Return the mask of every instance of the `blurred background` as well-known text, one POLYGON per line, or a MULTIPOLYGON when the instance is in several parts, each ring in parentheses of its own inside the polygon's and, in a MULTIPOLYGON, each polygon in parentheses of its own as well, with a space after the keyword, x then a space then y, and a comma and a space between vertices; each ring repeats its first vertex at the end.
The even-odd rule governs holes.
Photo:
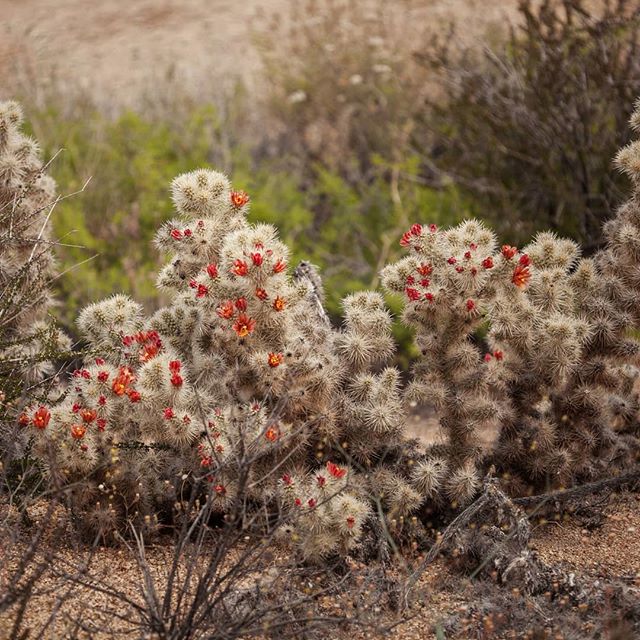
MULTIPOLYGON (((275 223, 297 259, 308 259, 321 267, 331 315, 339 321, 341 296, 358 288, 378 286, 378 269, 397 256, 399 235, 415 221, 448 225, 473 215, 492 223, 504 242, 521 245, 540 229, 549 228, 580 241, 588 254, 601 245, 601 224, 622 200, 628 186, 612 167, 612 157, 629 136, 627 121, 640 90, 640 0, 579 1, 447 0, 0 0, 0 97, 22 100, 31 132, 40 141, 62 195, 84 190, 57 203, 53 216, 62 275, 58 280, 59 318, 70 332, 80 306, 117 291, 129 293, 151 310, 162 302, 155 288, 155 274, 165 259, 152 246, 154 231, 173 213, 167 186, 176 174, 206 165, 221 170, 252 197, 252 220, 275 223)), ((411 358, 410 337, 398 329, 400 366, 411 358)))

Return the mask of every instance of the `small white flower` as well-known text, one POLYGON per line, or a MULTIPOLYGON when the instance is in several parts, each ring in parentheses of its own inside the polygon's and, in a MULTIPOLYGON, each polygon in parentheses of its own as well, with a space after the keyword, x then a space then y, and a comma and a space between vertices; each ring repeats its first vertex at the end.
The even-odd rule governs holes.
POLYGON ((389 65, 383 64, 374 64, 372 68, 374 72, 380 74, 387 73, 391 72, 391 68, 389 65))
POLYGON ((300 103, 306 101, 307 97, 306 91, 299 90, 292 93, 288 96, 288 103, 295 104, 300 103))
POLYGON ((363 80, 363 77, 359 74, 353 74, 349 79, 350 84, 354 85, 355 86, 361 84, 363 80))

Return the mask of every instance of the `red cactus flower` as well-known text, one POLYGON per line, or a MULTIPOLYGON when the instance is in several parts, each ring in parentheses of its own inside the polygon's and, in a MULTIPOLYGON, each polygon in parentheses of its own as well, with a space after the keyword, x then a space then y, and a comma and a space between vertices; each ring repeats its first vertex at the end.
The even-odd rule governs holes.
POLYGON ((75 402, 74 403, 72 406, 72 412, 74 413, 78 413, 81 409, 82 408, 80 404, 81 403, 75 402))
POLYGON ((175 413, 173 409, 174 408, 168 407, 166 408, 165 408, 163 412, 165 419, 169 420, 174 418, 175 417, 175 413))
POLYGON ((294 501, 294 504, 298 507, 300 507, 302 504, 302 502, 300 498, 296 498, 294 501))
POLYGON ((147 362, 158 354, 160 350, 160 344, 155 342, 150 342, 142 346, 140 351, 139 358, 140 362, 147 362))
POLYGON ((495 350, 493 354, 496 359, 496 360, 500 361, 503 360, 504 355, 502 351, 500 350, 495 350))
POLYGON ((233 266, 231 270, 232 273, 238 276, 246 276, 248 273, 248 266, 245 261, 240 259, 236 259, 233 266))
POLYGON ((282 364, 283 360, 283 355, 280 353, 276 353, 270 352, 268 355, 268 364, 271 368, 275 368, 282 364))
POLYGON ((187 425, 191 423, 191 418, 188 414, 184 414, 182 420, 185 425, 187 425))
POLYGON ((97 412, 92 409, 84 409, 80 414, 82 419, 84 423, 91 424, 95 420, 97 416, 97 412))
POLYGON ((420 236, 422 233, 422 225, 417 223, 412 225, 410 229, 410 233, 415 236, 420 236))
POLYGON ((281 258, 279 258, 275 264, 273 268, 273 272, 276 273, 282 273, 280 272, 286 271, 285 270, 287 266, 286 262, 281 258))
POLYGON ((293 482, 291 477, 290 475, 285 473, 281 478, 283 483, 288 486, 292 485, 293 482))
POLYGON ((102 382, 106 382, 108 380, 109 376, 109 372, 105 371, 100 371, 97 376, 98 381, 102 382))
POLYGON ((455 269, 457 273, 463 273, 465 271, 464 267, 460 266, 456 266, 455 269))
POLYGON ((263 255, 260 253, 255 252, 257 253, 251 253, 250 256, 254 265, 260 267, 263 263, 263 255))
POLYGON ((86 426, 82 424, 76 424, 71 426, 71 436, 77 440, 81 440, 85 436, 86 432, 86 426))
POLYGON ((343 477, 347 474, 347 469, 340 467, 334 463, 329 460, 326 465, 326 469, 331 476, 338 479, 343 477))
POLYGON ((106 397, 104 395, 100 395, 98 401, 98 405, 103 406, 105 406, 107 401, 106 397))
POLYGON ((492 356, 490 353, 486 353, 484 356, 484 360, 485 362, 489 362, 492 360, 492 356))
POLYGON ((261 250, 264 249, 264 243, 260 241, 254 243, 254 247, 261 250))
POLYGON ((129 398, 132 403, 136 403, 140 401, 141 399, 141 393, 135 390, 128 390, 127 394, 129 398))
POLYGON ((467 251, 464 253, 464 257, 466 260, 470 260, 472 256, 471 251, 467 251))
POLYGON ((181 387, 183 383, 183 379, 181 375, 180 374, 176 372, 171 376, 170 381, 172 385, 173 386, 177 388, 181 387))
POLYGON ((410 245, 411 239, 411 235, 410 231, 408 231, 403 234, 399 243, 401 246, 406 247, 410 245))
POLYGON ((197 281, 194 279, 190 279, 189 283, 189 287, 193 289, 196 289, 198 285, 197 281))
POLYGON ((102 432, 104 431, 107 423, 106 419, 102 418, 99 418, 96 423, 99 431, 102 432))
POLYGON ((218 307, 216 311, 219 317, 226 319, 231 319, 235 313, 235 309, 233 301, 228 300, 218 307))
POLYGON ((197 288, 196 297, 197 298, 202 298, 206 296, 208 294, 209 290, 207 286, 203 284, 199 284, 197 288))
POLYGON ((221 484, 218 484, 214 486, 214 491, 219 495, 224 495, 226 494, 226 490, 225 486, 221 484))
POLYGON ((182 364, 180 360, 173 360, 169 362, 169 368, 170 372, 175 373, 179 373, 181 370, 182 364))
POLYGON ((241 339, 252 333, 254 329, 256 324, 254 320, 242 313, 237 319, 232 328, 241 339))
POLYGON ((171 237, 177 240, 181 239, 182 237, 182 233, 180 230, 173 228, 170 233, 171 237))
POLYGON ((99 357, 95 359, 95 363, 97 366, 101 366, 105 364, 105 360, 104 359, 99 357))
POLYGON ((286 306, 286 301, 283 297, 277 296, 273 303, 273 307, 276 311, 280 312, 284 310, 286 306))
POLYGON ((346 520, 347 526, 350 530, 351 529, 354 527, 355 523, 355 518, 352 516, 348 516, 346 520))
POLYGON ((242 312, 246 311, 247 307, 247 301, 243 296, 235 301, 235 306, 238 310, 242 312))
POLYGON ((425 288, 430 286, 430 280, 427 278, 425 278, 420 281, 421 286, 425 288))
POLYGON ((452 265, 456 264, 457 260, 455 257, 452 256, 448 258, 447 261, 448 264, 452 265))
POLYGON ((265 301, 268 297, 267 291, 262 288, 257 288, 255 292, 256 297, 261 300, 265 301))
POLYGON ((431 303, 434 299, 434 297, 433 293, 429 292, 426 292, 424 295, 425 299, 431 303))
POLYGON ((184 238, 185 237, 190 237, 192 236, 192 232, 191 229, 188 228, 183 231, 184 238))
POLYGON ((521 288, 525 287, 531 276, 531 274, 528 267, 518 264, 513 272, 512 281, 517 287, 521 288))
POLYGON ((249 196, 246 192, 238 190, 240 191, 231 191, 231 202, 235 208, 239 208, 247 204, 250 200, 249 196))
POLYGON ((430 232, 433 233, 437 232, 438 228, 436 224, 430 224, 429 227, 430 232))
POLYGON ((324 487, 326 484, 326 477, 321 475, 318 475, 316 479, 319 487, 324 487))
POLYGON ((531 260, 528 254, 522 254, 520 258, 519 259, 519 264, 525 267, 529 266, 531 264, 531 260))
POLYGON ((207 265, 206 270, 208 275, 213 279, 217 278, 218 276, 218 268, 216 264, 212 263, 207 265))
POLYGON ((34 414, 32 419, 32 423, 36 428, 41 429, 45 429, 50 421, 51 415, 48 409, 44 406, 40 406, 34 414))
POLYGON ((419 300, 421 296, 420 295, 419 291, 414 288, 408 287, 404 289, 407 296, 411 301, 415 301, 419 300))
POLYGON ((420 275, 425 276, 430 276, 433 271, 433 267, 429 264, 424 264, 424 263, 420 265, 417 270, 420 275))
POLYGON ((317 502, 314 498, 310 498, 307 503, 309 508, 312 509, 316 507, 317 502))
POLYGON ((406 279, 406 284, 409 285, 413 285, 415 282, 415 278, 411 275, 409 275, 406 279))
POLYGON ((489 257, 484 259, 482 262, 482 266, 486 269, 493 269, 493 259, 490 255, 489 257))
POLYGON ((501 252, 505 259, 509 260, 511 259, 517 254, 518 250, 517 248, 509 245, 503 245, 501 248, 501 252))
POLYGON ((466 301, 466 307, 468 311, 473 311, 476 307, 476 305, 474 301, 470 299, 466 301))
POLYGON ((22 413, 19 417, 18 422, 22 427, 26 426, 30 423, 30 419, 28 415, 26 413, 22 413))

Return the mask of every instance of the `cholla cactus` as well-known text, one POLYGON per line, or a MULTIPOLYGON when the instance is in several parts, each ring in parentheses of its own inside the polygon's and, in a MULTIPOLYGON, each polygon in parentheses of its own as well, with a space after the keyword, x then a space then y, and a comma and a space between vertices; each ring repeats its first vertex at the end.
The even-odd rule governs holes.
POLYGON ((416 328, 416 342, 423 356, 413 369, 413 379, 406 391, 406 401, 427 403, 438 409, 449 440, 444 460, 436 454, 422 462, 414 471, 413 481, 416 487, 431 497, 441 490, 455 503, 464 503, 472 497, 480 483, 474 466, 481 453, 478 440, 478 431, 489 427, 498 416, 498 407, 490 393, 485 361, 472 338, 496 296, 496 282, 507 277, 517 289, 520 276, 519 266, 515 266, 505 250, 496 254, 496 240, 494 234, 477 221, 467 221, 452 229, 443 231, 432 225, 425 227, 416 223, 403 237, 400 243, 411 252, 408 256, 385 268, 382 273, 383 284, 389 291, 402 294, 407 299, 403 318, 406 323, 416 328))
MULTIPOLYGON (((264 505, 281 495, 285 505, 303 500, 308 512, 298 512, 303 524, 291 524, 291 538, 308 558, 350 550, 356 543, 370 510, 365 496, 370 485, 360 471, 384 463, 384 451, 401 437, 403 414, 398 371, 390 368, 377 369, 394 353, 390 317, 379 294, 363 292, 345 298, 345 327, 338 332, 329 325, 321 305, 322 291, 313 268, 303 264, 292 279, 288 273, 288 251, 272 226, 246 222, 249 200, 245 192, 233 191, 225 175, 201 169, 178 177, 171 188, 179 216, 158 230, 157 245, 173 257, 158 275, 158 286, 173 295, 173 302, 146 319, 140 306, 121 294, 85 308, 77 325, 94 352, 102 355, 74 372, 66 399, 55 407, 30 407, 20 419, 32 428, 41 455, 53 451, 68 480, 88 476, 91 480, 76 496, 76 506, 92 529, 116 526, 133 517, 149 526, 159 508, 168 508, 187 483, 205 477, 220 510, 240 496, 264 505)), ((421 504, 419 496, 401 507, 407 513, 421 504)))
POLYGON ((0 388, 3 398, 3 418, 6 409, 12 414, 12 406, 19 406, 27 395, 34 395, 37 383, 51 370, 50 359, 58 352, 69 348, 69 341, 46 321, 46 314, 52 303, 49 287, 54 266, 48 222, 55 196, 55 182, 45 173, 37 143, 20 132, 23 117, 19 105, 14 102, 2 102, 0 108, 0 235, 0 388))
MULTIPOLYGON (((411 254, 383 271, 383 282, 390 291, 406 296, 405 322, 416 328, 416 340, 423 356, 414 367, 414 377, 406 391, 406 400, 429 403, 438 410, 449 441, 444 449, 431 451, 415 466, 411 480, 418 492, 437 503, 446 497, 456 502, 465 502, 476 492, 480 468, 490 462, 514 479, 514 491, 551 483, 557 485, 593 476, 614 464, 637 459, 640 405, 635 387, 640 344, 628 333, 639 326, 640 316, 637 300, 640 293, 640 143, 634 143, 621 151, 617 163, 632 176, 636 192, 605 227, 606 247, 590 259, 580 259, 578 245, 548 232, 541 233, 521 251, 506 244, 496 253, 494 236, 475 221, 444 231, 415 224, 400 240, 411 254), (479 431, 492 423, 500 429, 495 451, 481 453, 477 444, 479 431), (489 346, 482 354, 471 335, 484 326, 489 346)), ((640 121, 640 110, 631 119, 635 129, 640 121)))

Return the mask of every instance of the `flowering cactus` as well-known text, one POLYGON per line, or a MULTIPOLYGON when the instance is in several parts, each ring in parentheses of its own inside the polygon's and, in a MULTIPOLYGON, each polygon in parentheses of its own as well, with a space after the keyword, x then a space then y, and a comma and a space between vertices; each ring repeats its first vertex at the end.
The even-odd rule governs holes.
MULTIPOLYGON (((416 341, 422 356, 413 368, 413 378, 405 393, 405 401, 426 403, 436 408, 448 438, 446 447, 434 447, 413 469, 411 483, 424 497, 439 502, 444 496, 456 503, 468 502, 478 488, 479 474, 491 462, 510 479, 514 492, 588 479, 615 465, 637 460, 640 404, 635 386, 638 375, 640 344, 628 332, 639 327, 640 219, 637 189, 640 183, 640 142, 621 150, 617 162, 633 179, 635 193, 604 228, 607 246, 590 259, 580 259, 578 245, 546 231, 521 250, 504 244, 498 252, 494 236, 479 223, 471 220, 446 231, 414 224, 399 243, 410 251, 408 256, 383 269, 383 282, 388 290, 405 296, 404 321, 416 329, 416 341), (480 431, 492 427, 500 432, 493 451, 482 451, 478 444, 480 431), (482 352, 473 336, 482 327, 486 332, 488 347, 482 352)), ((632 117, 633 128, 640 128, 640 110, 632 117)))
POLYGON ((401 435, 403 415, 398 372, 389 368, 375 371, 394 352, 390 317, 379 294, 363 292, 345 298, 345 324, 342 330, 332 329, 321 307, 322 292, 312 267, 302 264, 292 279, 288 271, 288 251, 272 226, 246 222, 250 197, 232 189, 225 176, 214 171, 200 170, 177 177, 171 188, 179 216, 158 230, 156 245, 173 256, 158 276, 158 286, 172 295, 174 301, 147 319, 139 305, 121 294, 85 308, 78 319, 80 333, 98 356, 74 372, 64 401, 53 407, 30 406, 19 419, 30 428, 41 456, 52 451, 68 480, 88 476, 91 480, 76 496, 76 509, 93 529, 117 527, 130 518, 150 524, 158 510, 169 508, 187 479, 207 478, 213 499, 222 511, 241 491, 260 504, 282 495, 283 504, 306 503, 303 520, 314 526, 296 526, 292 538, 309 558, 354 547, 370 511, 366 498, 366 480, 350 463, 365 469, 380 462, 382 452, 401 435), (250 478, 243 477, 250 461, 250 478))

